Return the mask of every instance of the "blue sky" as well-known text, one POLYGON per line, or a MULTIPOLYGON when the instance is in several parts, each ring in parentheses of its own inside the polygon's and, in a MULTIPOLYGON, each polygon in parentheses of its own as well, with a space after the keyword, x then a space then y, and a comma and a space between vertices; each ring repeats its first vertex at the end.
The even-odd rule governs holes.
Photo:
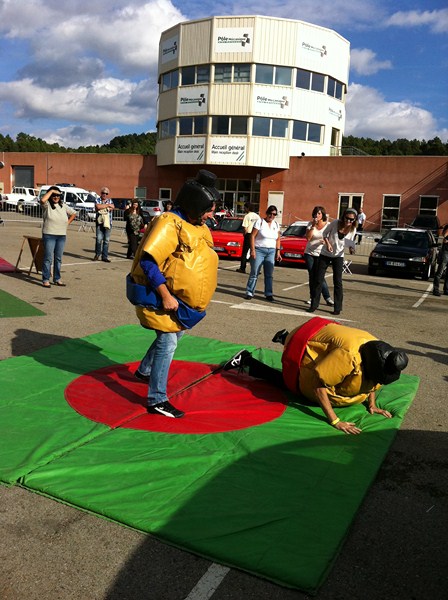
POLYGON ((110 0, 0 0, 0 133, 14 137, 20 132, 75 148, 84 145, 108 143, 116 135, 154 131, 156 118, 158 42, 162 31, 182 21, 217 15, 257 14, 306 21, 333 29, 351 42, 351 65, 347 105, 346 135, 391 139, 430 139, 438 135, 444 142, 448 141, 448 10, 445 0, 354 0, 282 0, 246 0, 244 4, 230 1, 110 0))

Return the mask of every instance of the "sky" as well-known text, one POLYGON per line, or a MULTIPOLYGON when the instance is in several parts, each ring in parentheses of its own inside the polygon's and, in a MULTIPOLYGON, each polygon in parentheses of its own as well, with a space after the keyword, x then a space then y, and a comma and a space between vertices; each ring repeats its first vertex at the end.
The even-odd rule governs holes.
POLYGON ((107 143, 116 136, 154 131, 157 115, 157 73, 158 45, 161 32, 182 21, 214 16, 241 15, 264 15, 304 21, 333 29, 349 41, 351 46, 351 64, 347 99, 345 135, 394 140, 400 138, 428 140, 437 136, 448 142, 448 9, 446 0, 319 0, 246 0, 242 12, 240 2, 213 0, 151 0, 0 0, 0 134, 15 137, 21 132, 70 148, 107 143))

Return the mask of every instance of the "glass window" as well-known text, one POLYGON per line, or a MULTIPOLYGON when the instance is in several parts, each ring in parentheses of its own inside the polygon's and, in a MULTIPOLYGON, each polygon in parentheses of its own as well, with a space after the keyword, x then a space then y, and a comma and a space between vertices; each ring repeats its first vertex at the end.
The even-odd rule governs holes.
POLYGON ((253 119, 252 136, 260 136, 269 137, 270 133, 270 119, 262 117, 254 117, 253 119))
POLYGON ((438 197, 432 196, 420 196, 420 207, 419 214, 430 214, 437 215, 438 197))
POLYGON ((232 65, 228 64, 216 64, 215 67, 215 72, 214 81, 217 83, 227 83, 231 82, 232 65))
POLYGON ((234 82, 250 82, 250 64, 235 64, 234 67, 234 79, 233 77, 234 82))
POLYGON ((288 131, 288 120, 284 119, 272 119, 272 131, 271 133, 272 137, 280 137, 284 138, 287 137, 288 131))
POLYGON ((303 70, 304 69, 297 69, 296 82, 296 87, 310 90, 311 75, 311 72, 303 70))
POLYGON ((324 75, 316 73, 312 73, 312 83, 311 88, 313 91, 324 92, 325 77, 324 75))
POLYGON ((197 74, 196 83, 199 84, 204 83, 208 83, 210 80, 210 67, 209 65, 205 65, 203 66, 198 66, 197 69, 197 74))
POLYGON ((229 117, 225 116, 213 116, 212 119, 212 134, 224 135, 228 135, 229 131, 229 117))
POLYGON ((267 84, 273 84, 273 76, 274 66, 269 65, 256 64, 256 77, 255 79, 256 83, 267 84))
POLYGON ((335 96, 336 82, 333 78, 329 77, 328 78, 327 89, 327 93, 328 95, 333 97, 335 96))
POLYGON ((197 134, 202 134, 206 133, 206 129, 207 121, 206 117, 201 116, 199 117, 194 117, 194 134, 199 135, 197 134))
POLYGON ((172 137, 176 135, 176 122, 175 118, 170 120, 162 121, 160 124, 160 130, 159 128, 160 133, 159 135, 161 140, 170 137, 172 137))
POLYGON ((313 123, 309 123, 308 132, 308 141, 316 142, 320 143, 321 139, 321 134, 322 126, 318 124, 313 123))
POLYGON ((342 100, 343 98, 343 91, 344 87, 342 83, 338 82, 336 82, 336 87, 335 96, 337 99, 342 100))
POLYGON ((236 191, 237 189, 237 180, 228 179, 227 181, 226 179, 226 184, 225 189, 229 191, 236 191))
POLYGON ((291 81, 292 69, 289 67, 276 67, 275 76, 275 84, 280 85, 291 86, 291 81))
POLYGON ((231 119, 231 134, 238 135, 246 135, 247 133, 247 118, 245 117, 233 116, 231 119))
POLYGON ((193 133, 193 118, 191 117, 181 117, 179 120, 179 135, 192 135, 193 133))
POLYGON ((397 226, 399 221, 400 201, 401 197, 393 195, 385 195, 383 198, 383 208, 381 218, 381 231, 397 226))
POLYGON ((251 180, 239 180, 238 183, 238 191, 241 192, 250 192, 251 190, 251 180))
POLYGON ((182 81, 181 85, 183 86, 187 85, 191 85, 195 83, 195 68, 194 66, 190 66, 188 67, 183 67, 182 70, 182 81))
POLYGON ((305 140, 306 142, 307 128, 307 123, 302 121, 294 121, 293 126, 293 139, 301 140, 305 140))

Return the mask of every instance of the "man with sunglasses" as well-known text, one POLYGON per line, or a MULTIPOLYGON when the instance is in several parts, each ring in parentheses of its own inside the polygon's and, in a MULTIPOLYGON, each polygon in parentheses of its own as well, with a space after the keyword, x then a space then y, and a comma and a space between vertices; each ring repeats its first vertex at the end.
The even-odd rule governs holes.
POLYGON ((318 259, 315 263, 313 275, 313 289, 311 305, 307 312, 315 312, 318 307, 327 268, 331 265, 333 272, 334 298, 334 308, 333 315, 339 315, 342 310, 343 298, 343 292, 342 279, 345 247, 348 246, 350 254, 355 254, 355 244, 357 211, 352 208, 347 208, 340 219, 334 221, 327 227, 323 236, 324 246, 318 259))
POLYGON ((95 199, 96 221, 96 232, 95 255, 93 260, 98 261, 101 257, 101 261, 109 263, 111 262, 108 256, 109 243, 112 225, 112 213, 114 206, 112 199, 109 198, 109 190, 106 186, 101 189, 100 197, 95 199))

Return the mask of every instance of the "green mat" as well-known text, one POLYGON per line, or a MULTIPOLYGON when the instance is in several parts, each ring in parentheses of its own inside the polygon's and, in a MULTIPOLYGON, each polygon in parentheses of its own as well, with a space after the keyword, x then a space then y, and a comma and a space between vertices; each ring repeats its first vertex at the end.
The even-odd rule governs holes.
POLYGON ((0 318, 11 317, 16 317, 39 316, 44 315, 45 313, 31 305, 8 293, 0 289, 0 318))
MULTIPOLYGON (((92 422, 73 411, 64 399, 64 388, 79 375, 106 366, 139 360, 152 340, 152 333, 137 326, 126 326, 41 350, 31 355, 5 360, 0 365, 3 392, 0 404, 0 480, 7 484, 18 484, 74 506, 151 534, 174 545, 226 565, 239 568, 289 587, 314 592, 323 581, 342 544, 352 520, 377 472, 418 386, 417 377, 403 375, 399 381, 381 390, 377 404, 392 411, 393 420, 369 415, 363 406, 340 409, 346 418, 359 424, 364 432, 359 436, 346 436, 328 426, 318 408, 295 404, 287 408, 281 417, 258 426, 223 433, 178 435, 109 427, 92 422)), ((187 335, 182 338, 175 356, 178 360, 219 363, 238 350, 239 346, 187 335)), ((256 355, 271 366, 280 367, 280 352, 262 350, 256 355)))

